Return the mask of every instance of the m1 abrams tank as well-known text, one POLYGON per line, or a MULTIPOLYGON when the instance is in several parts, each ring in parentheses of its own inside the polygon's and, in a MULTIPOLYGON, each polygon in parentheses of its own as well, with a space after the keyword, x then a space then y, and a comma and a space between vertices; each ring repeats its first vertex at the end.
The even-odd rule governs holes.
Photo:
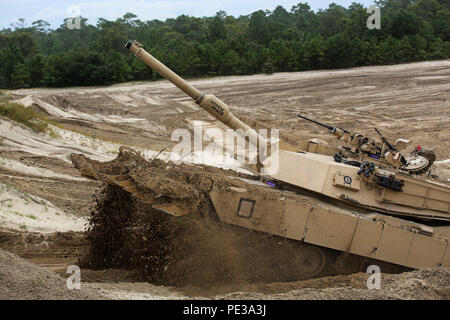
MULTIPOLYGON (((147 204, 151 210, 148 215, 158 213, 181 219, 195 214, 209 204, 214 212, 213 218, 222 223, 254 231, 298 244, 298 252, 283 261, 299 270, 299 278, 363 271, 370 263, 382 266, 383 273, 405 268, 450 267, 450 184, 440 178, 414 174, 402 169, 402 165, 383 165, 378 162, 363 161, 357 165, 315 150, 300 150, 286 143, 269 139, 260 135, 232 114, 228 105, 212 95, 202 93, 181 78, 152 56, 136 41, 129 41, 125 46, 139 59, 170 81, 188 95, 201 107, 228 127, 244 134, 247 140, 258 147, 265 146, 271 151, 257 163, 258 173, 252 176, 234 174, 220 175, 210 168, 194 169, 182 168, 185 164, 161 164, 158 159, 149 162, 132 149, 122 147, 116 160, 106 163, 89 160, 85 156, 73 154, 72 161, 83 175, 102 181, 115 188, 120 188, 140 201, 147 204)), ((397 154, 391 154, 395 161, 402 161, 397 154)), ((383 155, 392 150, 383 146, 383 155)))

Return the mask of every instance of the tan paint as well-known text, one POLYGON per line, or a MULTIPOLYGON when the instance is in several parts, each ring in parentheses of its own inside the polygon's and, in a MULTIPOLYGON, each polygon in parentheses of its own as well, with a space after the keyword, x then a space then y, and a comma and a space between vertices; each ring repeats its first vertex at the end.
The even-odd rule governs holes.
POLYGON ((335 199, 342 199, 342 195, 348 198, 353 199, 361 206, 382 212, 389 212, 393 214, 450 221, 450 188, 447 184, 399 173, 380 170, 381 173, 394 175, 397 179, 402 180, 404 184, 402 192, 383 187, 367 181, 362 181, 361 176, 357 175, 358 168, 340 163, 335 162, 332 157, 326 155, 306 153, 297 153, 284 150, 279 150, 279 170, 271 175, 273 179, 322 194, 335 199), (347 176, 351 178, 352 185, 343 186, 340 176, 347 176))
POLYGON ((419 268, 441 266, 450 266, 450 252, 447 239, 418 233, 421 225, 401 219, 388 217, 376 214, 363 214, 349 213, 342 210, 324 205, 313 206, 284 199, 278 190, 267 196, 252 196, 250 192, 246 193, 238 192, 229 188, 225 190, 215 187, 210 194, 214 206, 221 221, 227 223, 293 239, 316 245, 413 268, 419 268), (238 217, 237 210, 239 203, 242 198, 255 201, 254 211, 251 218, 238 217))

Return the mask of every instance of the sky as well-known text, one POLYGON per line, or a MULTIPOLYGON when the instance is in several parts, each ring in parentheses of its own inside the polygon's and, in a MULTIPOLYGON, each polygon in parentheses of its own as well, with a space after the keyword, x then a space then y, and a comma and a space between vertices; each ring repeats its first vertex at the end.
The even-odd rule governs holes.
POLYGON ((9 28, 11 23, 17 22, 19 18, 25 18, 25 26, 30 26, 32 22, 40 19, 50 22, 53 29, 64 23, 64 19, 73 16, 73 13, 80 13, 83 17, 88 18, 88 23, 95 25, 99 17, 114 20, 128 12, 134 13, 143 21, 155 19, 164 20, 168 18, 175 18, 182 14, 199 17, 215 15, 218 11, 223 10, 229 15, 237 16, 249 14, 260 9, 273 11, 280 4, 287 10, 300 2, 308 2, 313 10, 325 9, 332 1, 347 8, 353 2, 361 3, 367 7, 373 4, 374 0, 296 0, 292 1, 286 0, 169 0, 92 0, 88 1, 64 0, 0 0, 0 28, 9 28))

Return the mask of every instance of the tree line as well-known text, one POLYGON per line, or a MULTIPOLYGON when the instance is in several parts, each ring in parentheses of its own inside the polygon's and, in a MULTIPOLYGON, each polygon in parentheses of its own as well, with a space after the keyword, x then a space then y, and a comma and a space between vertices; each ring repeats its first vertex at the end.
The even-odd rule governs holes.
POLYGON ((377 4, 381 9, 381 29, 368 30, 366 23, 369 16, 363 4, 353 3, 347 8, 333 3, 326 9, 314 12, 307 3, 300 3, 287 10, 280 5, 272 11, 260 10, 244 16, 234 17, 221 11, 212 17, 194 17, 183 15, 163 21, 157 20, 141 21, 131 12, 113 21, 100 18, 95 25, 87 24, 87 19, 81 18, 81 29, 69 29, 65 23, 53 31, 47 21, 37 20, 28 27, 22 18, 15 26, 0 31, 0 88, 20 88, 44 86, 56 87, 72 86, 104 85, 135 80, 159 79, 159 75, 131 55, 123 46, 128 39, 137 39, 152 54, 180 75, 187 77, 283 72, 397 63, 450 58, 450 0, 377 0, 377 4))

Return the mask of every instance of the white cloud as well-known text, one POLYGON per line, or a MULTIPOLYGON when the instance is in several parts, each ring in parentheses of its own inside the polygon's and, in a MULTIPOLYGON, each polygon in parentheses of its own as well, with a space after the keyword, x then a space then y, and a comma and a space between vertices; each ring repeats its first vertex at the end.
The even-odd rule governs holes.
POLYGON ((48 7, 41 10, 35 14, 30 17, 31 22, 41 19, 47 21, 48 21, 60 18, 60 17, 64 17, 66 14, 65 10, 58 8, 52 7, 48 7))

